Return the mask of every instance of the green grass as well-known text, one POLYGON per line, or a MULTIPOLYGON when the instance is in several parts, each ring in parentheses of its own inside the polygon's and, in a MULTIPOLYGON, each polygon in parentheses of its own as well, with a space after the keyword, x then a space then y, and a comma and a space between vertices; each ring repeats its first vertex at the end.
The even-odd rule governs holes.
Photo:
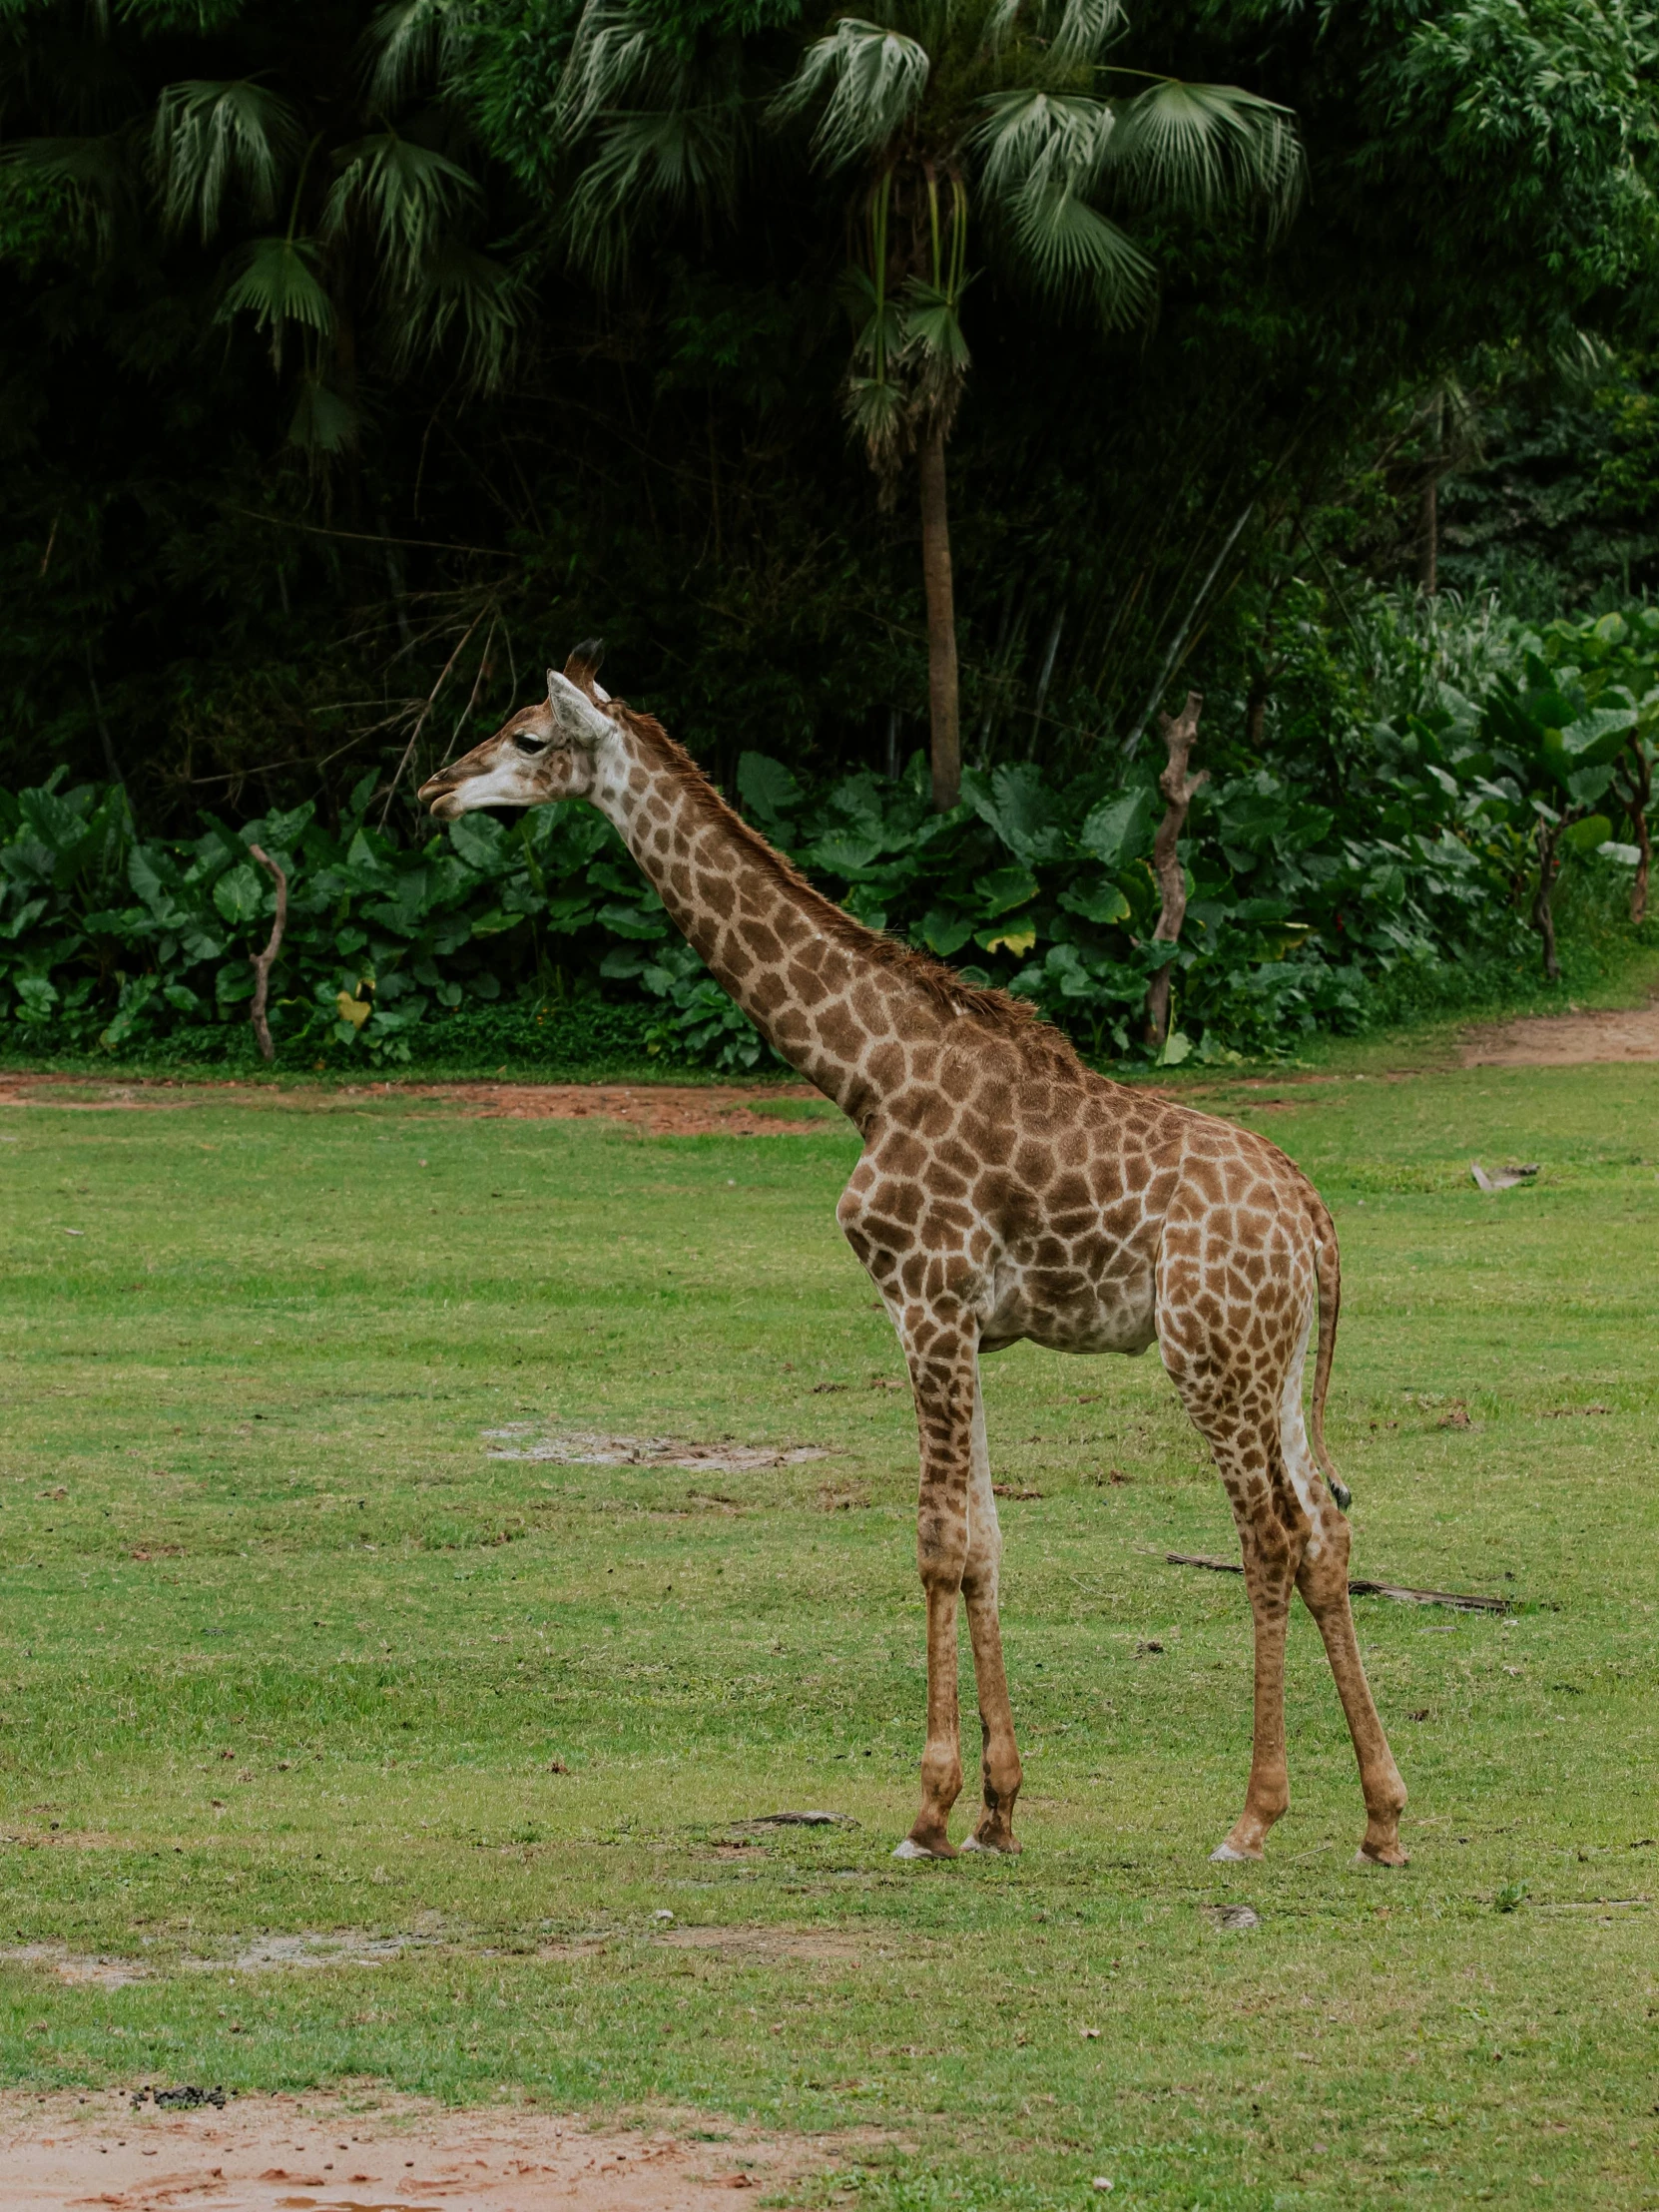
POLYGON ((478 1120, 396 1095, 139 1112, 33 1107, 0 1120, 8 1413, 0 1459, 0 1939, 145 1960, 153 1978, 112 1990, 0 1963, 0 2065, 14 2084, 221 2080, 248 2090, 369 2078, 458 2100, 522 2094, 587 2112, 683 2105, 790 2127, 880 2129, 829 2184, 871 2207, 1081 2207, 1098 2174, 1131 2206, 1652 2205, 1656 2191, 1655 1412, 1659 1067, 1452 1073, 1217 1094, 1308 1165, 1338 1213, 1347 1275, 1331 1441, 1356 1495, 1357 1572, 1511 1596, 1511 1620, 1359 1602, 1362 1643, 1409 1789, 1407 1872, 1357 1871, 1361 1800, 1333 1688, 1306 1618, 1292 1628, 1292 1807, 1260 1869, 1206 1863, 1241 1805, 1248 1753, 1249 1618, 1237 1580, 1167 1567, 1164 1550, 1230 1551, 1227 1506, 1157 1365, 1009 1352, 985 1371, 997 1478, 1043 1495, 1006 1503, 1006 1636, 1028 1777, 1019 1862, 900 1866, 888 1854, 912 1816, 924 1679, 912 1547, 913 1427, 894 1343, 831 1219, 854 1142, 835 1125, 768 1140, 647 1141, 591 1124, 478 1120), (511 1427, 827 1446, 830 1459, 734 1474, 492 1458, 486 1431, 511 1427), (288 1972, 201 1971, 262 1933, 337 1929, 429 1938, 394 1961, 288 1972), (1483 1199, 1466 1179, 1469 1157, 1541 1161, 1539 1188, 1483 1199), (731 1824, 793 1806, 831 1808, 857 1827, 744 1832, 731 1824), (1205 1909, 1247 1900, 1262 1925, 1229 1933, 1205 1909), (676 1943, 673 1930, 732 1930, 726 1949, 676 1943))

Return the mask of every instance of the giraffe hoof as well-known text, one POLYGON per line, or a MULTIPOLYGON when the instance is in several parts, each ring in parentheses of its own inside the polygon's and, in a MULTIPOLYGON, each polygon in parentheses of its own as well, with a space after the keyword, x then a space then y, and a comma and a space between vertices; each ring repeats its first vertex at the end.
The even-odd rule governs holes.
POLYGON ((1262 1849, 1246 1850, 1238 1848, 1229 1841, 1225 1841, 1210 1854, 1211 1863, 1260 1863, 1265 1855, 1262 1849))
POLYGON ((1355 1855, 1354 1865, 1358 1867, 1402 1868, 1409 1864, 1408 1857, 1401 1847, 1396 1843, 1391 1846, 1373 1847, 1363 1844, 1355 1855))
POLYGON ((892 1855, 895 1859, 906 1861, 953 1857, 957 1855, 955 1849, 946 1843, 942 1848, 920 1845, 912 1837, 906 1837, 895 1848, 892 1855))

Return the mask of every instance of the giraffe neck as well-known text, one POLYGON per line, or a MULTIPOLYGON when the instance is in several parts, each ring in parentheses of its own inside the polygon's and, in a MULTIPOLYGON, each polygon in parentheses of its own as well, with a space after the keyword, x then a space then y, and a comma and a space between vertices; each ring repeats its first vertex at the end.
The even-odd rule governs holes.
POLYGON ((687 755, 647 718, 623 714, 601 754, 593 800, 620 832, 672 918, 719 982, 784 1059, 859 1122, 885 1089, 905 1080, 905 1043, 925 1042, 947 1028, 950 1011, 881 949, 881 941, 816 890, 729 808, 687 755))

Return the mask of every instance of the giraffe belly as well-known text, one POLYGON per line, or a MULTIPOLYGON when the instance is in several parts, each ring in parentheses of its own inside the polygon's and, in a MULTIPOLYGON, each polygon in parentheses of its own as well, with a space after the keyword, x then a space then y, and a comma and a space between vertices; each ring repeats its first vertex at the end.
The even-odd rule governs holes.
POLYGON ((1053 1350, 1080 1355, 1113 1352, 1134 1356, 1143 1352, 1156 1340, 1155 1282, 1150 1269, 1119 1282, 1094 1283, 1079 1275, 1062 1277, 1053 1272, 1019 1270, 1006 1275, 999 1271, 994 1308, 981 1325, 981 1349, 988 1352, 1022 1339, 1053 1350))

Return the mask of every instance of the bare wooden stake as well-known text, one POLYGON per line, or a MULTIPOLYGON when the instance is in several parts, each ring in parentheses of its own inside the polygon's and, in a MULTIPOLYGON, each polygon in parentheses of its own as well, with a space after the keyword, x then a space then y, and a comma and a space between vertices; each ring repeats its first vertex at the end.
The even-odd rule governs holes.
MULTIPOLYGON (((1179 940, 1187 904, 1186 879, 1177 848, 1193 797, 1210 776, 1208 770, 1189 778, 1187 771, 1198 730, 1203 695, 1191 691, 1179 717, 1160 716, 1160 725, 1169 760, 1158 781, 1168 809, 1156 834, 1153 866, 1160 883, 1162 904, 1152 941, 1174 943, 1179 940)), ((1172 963, 1159 968, 1149 987, 1146 1006, 1146 1043, 1162 1049, 1169 1027, 1172 963)))
POLYGON ((256 843, 249 847, 252 857, 271 872, 276 881, 276 905, 273 928, 264 952, 251 956, 256 982, 251 1011, 251 1021, 263 1059, 269 1064, 274 1061, 274 1048, 267 1012, 271 971, 279 953, 285 926, 287 898, 287 880, 283 869, 256 843))
MULTIPOLYGON (((1460 1610, 1503 1613, 1512 1610, 1511 1601, 1501 1596, 1453 1593, 1392 1585, 1376 1580, 1356 1578, 1349 1581, 1350 1594, 1356 1596, 1377 1595, 1402 1602, 1439 1605, 1460 1610)), ((1243 1574, 1243 1563, 1205 1555, 1189 1555, 1172 1552, 1165 1555, 1167 1564, 1197 1567, 1218 1572, 1243 1574)))

